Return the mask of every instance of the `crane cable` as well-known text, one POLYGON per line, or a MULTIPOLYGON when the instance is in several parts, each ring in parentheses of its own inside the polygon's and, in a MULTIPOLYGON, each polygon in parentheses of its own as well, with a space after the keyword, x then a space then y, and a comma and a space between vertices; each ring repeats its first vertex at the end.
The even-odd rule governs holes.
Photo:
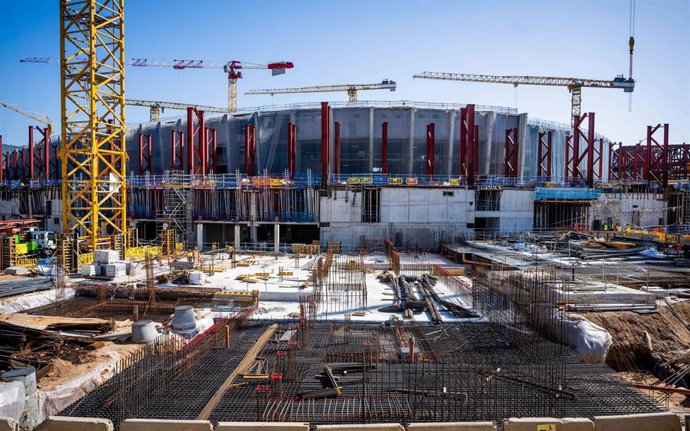
MULTIPOLYGON (((630 0, 629 32, 629 79, 632 79, 633 71, 633 55, 634 50, 635 18, 635 4, 636 0, 630 0)), ((629 95, 629 104, 628 111, 631 112, 632 110, 632 91, 629 95)))

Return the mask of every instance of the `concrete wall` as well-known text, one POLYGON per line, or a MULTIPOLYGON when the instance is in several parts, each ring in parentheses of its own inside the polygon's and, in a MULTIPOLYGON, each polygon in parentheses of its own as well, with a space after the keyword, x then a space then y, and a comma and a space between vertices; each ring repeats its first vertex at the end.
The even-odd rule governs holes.
POLYGON ((481 218, 494 219, 498 220, 498 226, 487 226, 490 230, 494 230, 504 233, 532 231, 534 223, 534 190, 505 189, 501 192, 500 205, 500 211, 479 211, 475 212, 475 218, 481 218))
POLYGON ((320 197, 320 212, 321 242, 340 242, 346 246, 356 246, 363 235, 369 238, 388 238, 395 239, 397 244, 424 247, 436 247, 441 241, 449 241, 456 237, 470 233, 467 225, 474 222, 474 191, 457 188, 437 188, 387 187, 381 189, 380 200, 380 223, 362 223, 363 198, 361 192, 334 190, 330 197, 320 197))
POLYGON ((611 218, 614 223, 637 225, 644 227, 656 226, 660 224, 665 224, 665 208, 668 204, 663 199, 663 194, 645 193, 602 193, 599 201, 594 203, 590 212, 590 216, 592 220, 598 219, 603 223, 607 221, 607 218, 611 218))

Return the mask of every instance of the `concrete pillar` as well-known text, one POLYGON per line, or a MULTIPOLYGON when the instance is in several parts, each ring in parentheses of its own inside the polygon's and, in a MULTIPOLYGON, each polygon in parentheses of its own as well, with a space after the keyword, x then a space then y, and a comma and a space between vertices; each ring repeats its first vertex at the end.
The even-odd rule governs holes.
POLYGON ((454 151, 454 143, 459 142, 454 139, 454 124, 456 116, 456 110, 449 110, 449 135, 448 139, 449 145, 447 156, 447 175, 451 177, 454 173, 452 171, 454 151))
POLYGON ((241 235, 241 225, 239 224, 235 224, 234 227, 234 247, 235 251, 239 251, 240 249, 241 235))
MULTIPOLYGON (((505 130, 501 130, 499 136, 499 145, 496 146, 496 150, 499 154, 493 155, 493 138, 494 134, 493 131, 496 119, 496 113, 493 111, 489 111, 485 118, 486 124, 484 131, 480 125, 478 141, 479 139, 479 158, 478 167, 479 175, 489 175, 491 172, 492 161, 496 161, 497 166, 503 167, 504 155, 503 148, 504 150, 505 130), (482 134, 485 134, 486 138, 486 145, 482 145, 481 138, 482 134), (481 152, 483 148, 485 152, 481 152)), ((481 116, 476 115, 476 118, 481 119, 481 116)), ((500 168, 498 172, 503 172, 500 168)))
POLYGON ((408 149, 407 164, 407 174, 412 175, 413 173, 414 148, 415 133, 415 119, 416 109, 411 107, 410 112, 410 116, 409 139, 408 149))
POLYGON ((280 250, 280 224, 275 222, 274 227, 274 252, 279 254, 280 250))
MULTIPOLYGON (((518 178, 522 178, 525 176, 525 172, 532 172, 532 175, 536 175, 536 155, 529 158, 526 157, 527 149, 525 143, 526 143, 527 127, 527 113, 523 113, 518 116, 518 141, 519 149, 518 158, 519 162, 518 173, 518 178), (530 168, 525 171, 525 164, 527 160, 530 160, 530 168)), ((536 154, 536 152, 532 153, 536 154)))
POLYGON ((369 111, 369 165, 368 163, 369 168, 369 172, 373 172, 374 162, 374 143, 375 139, 374 116, 374 108, 370 106, 369 111))
POLYGON ((204 239, 203 230, 203 224, 201 223, 197 223, 196 228, 197 247, 201 253, 202 249, 203 251, 203 243, 204 239))

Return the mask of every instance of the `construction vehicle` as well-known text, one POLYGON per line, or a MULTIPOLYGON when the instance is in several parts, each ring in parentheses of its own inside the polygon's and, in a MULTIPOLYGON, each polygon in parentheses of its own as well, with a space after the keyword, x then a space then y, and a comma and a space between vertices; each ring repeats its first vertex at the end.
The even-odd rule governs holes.
POLYGON ((245 93, 247 95, 262 95, 289 94, 304 93, 327 92, 338 92, 343 91, 347 92, 349 98, 349 102, 357 102, 357 92, 361 90, 385 90, 396 91, 396 82, 385 78, 381 83, 363 84, 350 84, 328 85, 304 87, 269 89, 257 89, 251 90, 245 93))
POLYGON ((38 257, 53 257, 57 248, 57 233, 53 231, 39 230, 35 226, 28 227, 26 224, 21 227, 15 227, 10 230, 5 232, 4 236, 13 238, 16 256, 21 258, 38 257))
POLYGON ((266 69, 271 70, 273 76, 283 74, 289 69, 294 67, 293 63, 285 61, 262 64, 249 63, 235 60, 224 62, 217 62, 201 60, 175 60, 171 61, 163 60, 153 60, 145 58, 133 58, 129 64, 130 66, 139 67, 170 67, 177 70, 192 69, 218 69, 222 68, 227 75, 228 83, 228 112, 237 112, 237 79, 242 78, 242 69, 266 69))

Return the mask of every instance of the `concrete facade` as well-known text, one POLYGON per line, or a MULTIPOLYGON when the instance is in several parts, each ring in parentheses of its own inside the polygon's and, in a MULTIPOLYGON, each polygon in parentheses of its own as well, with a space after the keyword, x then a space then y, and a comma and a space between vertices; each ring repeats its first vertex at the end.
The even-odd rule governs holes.
POLYGON ((319 206, 320 210, 319 221, 322 242, 340 242, 346 246, 356 246, 363 235, 370 238, 388 238, 395 239, 397 244, 423 247, 436 246, 441 242, 468 235, 474 222, 474 191, 460 188, 421 188, 405 187, 401 188, 381 187, 378 222, 367 222, 365 200, 363 195, 367 191, 333 190, 330 196, 321 196, 319 206))

